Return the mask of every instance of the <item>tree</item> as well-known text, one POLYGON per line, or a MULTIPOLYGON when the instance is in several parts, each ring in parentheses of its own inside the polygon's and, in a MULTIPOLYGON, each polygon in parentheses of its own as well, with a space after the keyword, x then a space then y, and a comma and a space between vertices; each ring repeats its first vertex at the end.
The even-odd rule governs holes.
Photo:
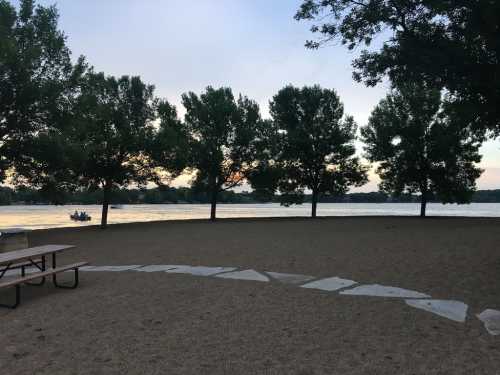
POLYGON ((217 200, 220 193, 241 185, 253 168, 254 150, 254 144, 263 126, 257 103, 240 95, 239 100, 235 100, 230 88, 223 88, 215 89, 211 87, 207 87, 206 91, 199 96, 192 92, 182 95, 182 102, 186 109, 185 121, 184 123, 191 139, 190 144, 191 151, 190 166, 194 171, 195 175, 191 185, 197 190, 207 192, 210 197, 211 208, 210 219, 215 221, 217 200))
POLYGON ((143 185, 152 178, 152 170, 149 164, 150 160, 147 147, 154 137, 154 131, 153 122, 156 118, 155 109, 154 87, 143 83, 139 77, 132 77, 124 76, 118 78, 91 71, 86 74, 74 112, 73 135, 73 140, 81 145, 83 165, 79 171, 80 180, 79 184, 88 187, 103 189, 103 198, 101 227, 105 228, 107 224, 108 207, 113 189, 127 186, 133 183, 143 185))
POLYGON ((268 119, 263 121, 261 128, 260 137, 256 138, 253 146, 254 156, 254 167, 247 175, 248 180, 253 190, 252 195, 258 200, 264 202, 269 202, 273 201, 283 175, 283 172, 278 163, 277 159, 281 147, 279 130, 272 120, 268 119))
POLYGON ((313 49, 338 39, 351 50, 359 46, 370 46, 375 39, 382 40, 381 49, 364 50, 353 62, 354 78, 358 81, 363 81, 368 85, 375 85, 387 75, 394 84, 424 81, 438 89, 445 88, 450 94, 447 105, 455 109, 450 113, 461 126, 483 134, 485 130, 490 130, 495 135, 500 135, 500 43, 500 2, 492 0, 305 0, 294 17, 298 20, 313 21, 312 32, 322 35, 315 41, 308 41, 305 45, 313 49))
MULTIPOLYGON (((84 64, 82 57, 74 67, 71 62, 69 49, 67 48, 64 34, 57 28, 58 14, 55 7, 34 6, 34 0, 21 0, 18 12, 7 0, 0 0, 0 182, 4 179, 6 170, 18 163, 25 165, 33 157, 32 152, 40 153, 33 145, 36 136, 50 133, 64 122, 66 103, 76 79, 81 72, 84 64)), ((44 145, 49 141, 44 139, 44 145)))
POLYGON ((382 181, 380 187, 382 191, 396 195, 419 192, 421 197, 421 216, 425 217, 427 201, 434 195, 444 203, 469 203, 476 188, 475 182, 482 172, 475 164, 480 162, 481 158, 478 152, 480 143, 469 135, 467 130, 458 125, 445 113, 440 91, 424 85, 408 84, 396 89, 380 102, 372 113, 367 126, 361 129, 363 139, 366 144, 366 154, 370 161, 379 163, 377 171, 382 181))
POLYGON ((165 100, 159 102, 157 106, 157 120, 159 120, 159 126, 154 134, 154 138, 150 140, 150 144, 148 147, 148 152, 150 159, 150 168, 156 168, 155 173, 151 176, 160 187, 164 189, 164 179, 168 182, 182 173, 188 164, 189 158, 189 137, 186 128, 178 118, 176 108, 165 100))
POLYGON ((344 115, 344 107, 334 90, 323 89, 318 86, 298 88, 287 86, 279 91, 273 98, 270 104, 270 111, 276 131, 278 143, 278 152, 275 158, 277 168, 281 171, 276 185, 281 193, 281 200, 285 205, 303 202, 305 189, 309 189, 312 193, 312 209, 311 216, 316 217, 318 199, 322 194, 341 195, 345 193, 351 185, 360 186, 367 182, 366 169, 355 155, 354 141, 356 137, 356 125, 352 117, 344 115))
POLYGON ((67 196, 78 188, 80 179, 80 172, 83 167, 85 155, 82 151, 82 145, 74 140, 69 127, 62 128, 52 127, 40 131, 36 134, 26 137, 18 145, 18 154, 15 159, 15 171, 12 179, 15 184, 21 186, 26 185, 38 190, 42 197, 53 204, 65 204, 67 196))

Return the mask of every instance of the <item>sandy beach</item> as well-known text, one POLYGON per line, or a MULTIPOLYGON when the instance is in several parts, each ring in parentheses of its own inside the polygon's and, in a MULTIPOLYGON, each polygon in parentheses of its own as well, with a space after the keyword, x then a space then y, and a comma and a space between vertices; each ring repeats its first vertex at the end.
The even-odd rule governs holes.
POLYGON ((462 324, 407 306, 402 301, 389 298, 348 296, 273 282, 266 283, 157 272, 81 272, 81 284, 77 290, 56 290, 50 284, 41 288, 23 287, 23 304, 16 310, 0 309, 0 365, 4 374, 286 374, 308 375, 329 374, 498 374, 500 370, 500 336, 490 336, 475 315, 488 308, 500 310, 500 219, 360 217, 356 218, 289 219, 228 219, 212 223, 205 221, 180 221, 113 225, 104 231, 94 227, 32 231, 30 235, 31 245, 52 244, 72 244, 78 247, 62 257, 60 262, 86 260, 93 265, 134 265, 177 264, 249 268, 257 270, 311 275, 317 278, 338 276, 366 284, 383 284, 424 292, 435 298, 460 300, 469 305, 467 321, 462 324))

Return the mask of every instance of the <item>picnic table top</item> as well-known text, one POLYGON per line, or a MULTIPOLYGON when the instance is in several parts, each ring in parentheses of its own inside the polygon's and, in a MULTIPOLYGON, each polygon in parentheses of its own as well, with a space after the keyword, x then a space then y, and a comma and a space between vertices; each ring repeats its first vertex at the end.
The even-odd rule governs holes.
POLYGON ((75 245, 45 245, 41 246, 34 247, 18 250, 2 253, 0 253, 0 264, 6 264, 18 262, 32 258, 50 254, 64 251, 70 249, 75 248, 75 245))

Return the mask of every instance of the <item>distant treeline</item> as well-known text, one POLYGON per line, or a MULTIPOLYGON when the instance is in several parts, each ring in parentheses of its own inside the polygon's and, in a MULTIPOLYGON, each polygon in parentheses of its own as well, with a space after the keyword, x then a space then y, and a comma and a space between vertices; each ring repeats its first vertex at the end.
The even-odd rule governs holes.
MULTIPOLYGON (((194 189, 185 187, 178 188, 170 187, 163 188, 141 189, 122 189, 113 191, 111 200, 113 204, 163 204, 170 203, 174 204, 183 203, 197 204, 210 203, 210 198, 207 193, 199 192, 194 189)), ((380 192, 370 192, 368 193, 350 193, 343 196, 323 196, 318 200, 323 203, 420 203, 420 197, 416 195, 403 195, 396 198, 380 192)), ((22 187, 15 189, 8 187, 0 187, 0 205, 25 204, 48 204, 52 203, 40 191, 26 187, 22 187)), ((220 198, 220 203, 236 203, 240 204, 272 202, 279 203, 280 201, 277 195, 270 199, 265 201, 252 192, 244 192, 224 191, 220 198)), ((102 204, 102 190, 97 190, 75 192, 65 197, 64 204, 102 204)), ((478 190, 473 197, 472 202, 481 203, 500 203, 500 189, 495 190, 478 190)), ((305 202, 311 202, 311 195, 305 195, 305 202)), ((435 198, 431 202, 438 202, 435 198)))

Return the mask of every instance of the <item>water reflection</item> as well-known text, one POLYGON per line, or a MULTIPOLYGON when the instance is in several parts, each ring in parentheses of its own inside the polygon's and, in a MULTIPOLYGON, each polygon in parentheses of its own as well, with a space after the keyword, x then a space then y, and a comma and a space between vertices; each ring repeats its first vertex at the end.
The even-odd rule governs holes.
MULTIPOLYGON (((99 224, 101 210, 101 206, 95 205, 74 205, 58 206, 36 205, 34 206, 0 206, 0 228, 13 227, 20 227, 33 229, 95 225, 99 224), (87 212, 93 219, 89 222, 73 222, 68 216, 76 210, 87 212)), ((209 215, 209 205, 197 204, 161 204, 159 205, 124 205, 122 209, 112 209, 109 213, 109 224, 120 223, 165 220, 194 219, 206 219, 209 215)), ((354 204, 320 204, 318 208, 318 216, 362 216, 385 215, 419 215, 419 204, 393 203, 373 204, 356 203, 354 204)), ((300 206, 283 207, 278 204, 219 204, 217 210, 217 216, 221 218, 250 217, 270 217, 309 216, 311 207, 308 203, 300 206)), ((450 205, 428 204, 428 215, 445 216, 500 217, 500 203, 469 204, 467 205, 450 205)))

